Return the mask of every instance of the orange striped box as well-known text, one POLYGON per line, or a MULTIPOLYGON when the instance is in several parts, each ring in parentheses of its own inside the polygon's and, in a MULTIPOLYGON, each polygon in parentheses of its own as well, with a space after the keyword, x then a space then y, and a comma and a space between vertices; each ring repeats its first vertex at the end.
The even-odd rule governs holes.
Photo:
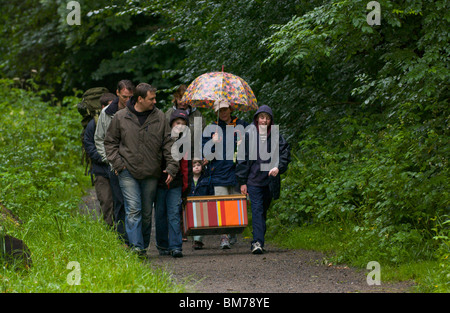
POLYGON ((184 231, 186 235, 199 235, 228 234, 241 233, 248 224, 247 215, 247 199, 245 195, 235 194, 237 195, 215 196, 206 196, 188 197, 186 206, 183 212, 183 221, 184 231))

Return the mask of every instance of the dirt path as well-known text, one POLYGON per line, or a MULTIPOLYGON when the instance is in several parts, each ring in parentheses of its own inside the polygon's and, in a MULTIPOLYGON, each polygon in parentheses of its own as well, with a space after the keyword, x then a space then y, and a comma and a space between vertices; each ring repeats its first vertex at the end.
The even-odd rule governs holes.
MULTIPOLYGON (((250 254, 250 239, 238 234, 238 242, 228 250, 221 250, 219 246, 220 236, 204 236, 205 247, 201 250, 192 250, 192 242, 190 237, 188 242, 183 243, 183 258, 174 258, 170 256, 159 256, 155 246, 154 231, 153 231, 147 256, 150 266, 163 269, 170 272, 176 282, 186 283, 190 292, 227 293, 337 293, 360 292, 364 293, 377 292, 410 292, 412 282, 392 283, 383 282, 382 269, 381 270, 381 286, 368 286, 366 279, 369 270, 359 270, 342 265, 327 265, 324 261, 325 256, 318 252, 303 250, 284 249, 270 244, 266 244, 266 253, 259 255, 250 254)), ((95 193, 92 193, 83 199, 91 211, 95 208, 95 193)))
POLYGON ((148 251, 151 265, 170 271, 176 281, 187 283, 191 291, 196 292, 229 293, 305 293, 336 293, 359 292, 407 292, 411 285, 410 283, 400 283, 394 284, 381 282, 380 286, 369 286, 366 281, 367 270, 355 270, 344 265, 332 266, 324 265, 324 255, 313 251, 284 249, 271 245, 266 245, 266 253, 259 255, 250 254, 250 239, 238 235, 238 242, 228 250, 221 250, 219 246, 220 236, 204 236, 205 247, 201 250, 193 250, 191 241, 183 244, 183 258, 176 259, 170 256, 159 256, 153 244, 148 251))

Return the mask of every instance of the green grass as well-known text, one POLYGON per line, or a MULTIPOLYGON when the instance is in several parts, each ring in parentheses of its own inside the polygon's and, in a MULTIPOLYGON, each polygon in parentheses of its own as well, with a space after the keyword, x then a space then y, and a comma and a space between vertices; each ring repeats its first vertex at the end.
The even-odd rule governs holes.
POLYGON ((16 272, 4 268, 0 287, 3 292, 162 292, 179 292, 184 291, 184 287, 173 284, 170 277, 167 273, 153 269, 145 262, 122 245, 114 232, 109 230, 102 222, 94 221, 90 216, 78 214, 64 218, 60 218, 58 222, 43 218, 36 218, 22 228, 28 233, 18 237, 24 238, 32 252, 33 266, 28 270, 16 272), (76 268, 66 268, 72 260, 79 263, 79 285, 72 284, 76 268))
POLYGON ((90 186, 90 178, 84 175, 84 168, 81 164, 81 148, 80 137, 81 129, 80 116, 77 111, 75 105, 79 99, 66 97, 65 106, 52 106, 42 101, 35 92, 13 88, 10 80, 0 80, 0 113, 2 117, 0 124, 0 202, 21 220, 20 224, 0 214, 1 231, 23 240, 31 250, 32 266, 28 269, 15 269, 13 265, 2 263, 0 270, 0 292, 29 293, 84 292, 92 293, 117 292, 185 292, 184 286, 175 284, 168 273, 153 268, 146 262, 125 248, 115 232, 109 229, 102 221, 94 220, 90 216, 81 214, 79 206, 86 189, 90 186), (68 267, 70 262, 77 262, 78 267, 68 267), (74 284, 74 278, 80 278, 79 285, 74 284))
MULTIPOLYGON (((436 259, 422 260, 416 260, 395 264, 386 260, 379 260, 376 254, 372 254, 348 255, 348 245, 354 243, 349 239, 356 234, 350 231, 351 227, 343 227, 337 223, 324 223, 322 224, 312 224, 301 227, 285 228, 273 227, 278 230, 270 232, 270 227, 275 225, 269 225, 268 233, 270 241, 280 246, 293 249, 301 249, 319 251, 324 253, 328 262, 337 263, 342 263, 359 268, 365 268, 368 262, 373 261, 379 261, 381 266, 383 280, 393 282, 410 280, 416 282, 413 291, 420 292, 431 292, 446 293, 450 292, 450 281, 448 272, 449 260, 440 260, 436 259)), ((372 251, 374 242, 368 242, 358 250, 363 251, 372 251)))

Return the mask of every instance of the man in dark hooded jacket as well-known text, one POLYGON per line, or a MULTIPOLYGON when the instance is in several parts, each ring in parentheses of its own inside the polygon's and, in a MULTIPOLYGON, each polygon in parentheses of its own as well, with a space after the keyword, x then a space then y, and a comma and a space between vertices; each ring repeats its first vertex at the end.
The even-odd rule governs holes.
MULTIPOLYGON (((86 127, 83 140, 84 145, 87 154, 91 160, 92 167, 90 171, 95 177, 94 184, 97 197, 100 203, 101 214, 104 220, 109 226, 113 226, 114 218, 113 213, 113 198, 111 182, 109 178, 110 167, 108 163, 103 162, 101 155, 97 151, 94 139, 94 135, 96 130, 96 120, 94 117, 86 127)), ((103 109, 116 99, 115 95, 110 93, 105 93, 99 98, 103 109)))
POLYGON ((272 199, 278 199, 280 192, 280 175, 286 171, 290 160, 290 149, 289 145, 279 133, 278 126, 274 127, 273 113, 270 107, 263 105, 257 111, 254 116, 253 122, 246 132, 245 137, 245 160, 239 160, 236 169, 236 176, 240 186, 241 193, 250 197, 252 212, 253 240, 251 246, 252 253, 257 254, 263 253, 264 249, 264 237, 266 230, 266 215, 272 199))

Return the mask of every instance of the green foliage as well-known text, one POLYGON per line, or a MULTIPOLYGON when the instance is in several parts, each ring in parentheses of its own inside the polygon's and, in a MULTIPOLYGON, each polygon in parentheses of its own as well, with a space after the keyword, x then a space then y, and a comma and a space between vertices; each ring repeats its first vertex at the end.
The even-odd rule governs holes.
MULTIPOLYGON (((66 20, 67 16, 71 11, 67 7, 68 1, 49 1, 27 0, 18 5, 14 3, 2 4, 2 14, 0 14, 0 52, 2 56, 0 63, 0 76, 28 79, 32 77, 42 88, 51 90, 61 99, 75 88, 84 90, 97 86, 105 86, 111 91, 115 91, 118 80, 129 79, 136 83, 149 82, 161 89, 173 87, 172 83, 164 73, 181 60, 183 51, 171 41, 155 47, 145 41, 162 26, 163 22, 157 13, 157 2, 144 10, 133 10, 136 4, 132 1, 116 1, 112 6, 110 1, 79 1, 81 10, 81 25, 69 25, 66 20)), ((163 100, 168 96, 162 95, 163 100)))
POLYGON ((282 64, 286 69, 296 68, 303 72, 298 79, 291 79, 288 83, 299 87, 302 110, 294 110, 288 106, 284 121, 289 121, 292 114, 300 122, 296 139, 298 147, 294 162, 284 181, 284 196, 274 207, 274 216, 280 224, 301 225, 334 222, 351 234, 343 242, 339 259, 364 266, 370 260, 394 264, 439 258, 448 264, 447 250, 448 236, 435 236, 436 221, 444 218, 450 208, 448 189, 449 174, 448 169, 449 150, 448 97, 449 58, 448 29, 449 20, 448 12, 436 13, 449 6, 447 1, 424 2, 420 1, 406 1, 400 5, 392 1, 380 1, 382 12, 381 26, 369 27, 365 21, 366 14, 365 1, 330 1, 316 6, 305 14, 295 16, 286 24, 274 26, 276 32, 262 42, 270 48, 270 55, 264 62, 270 64, 282 64))
POLYGON ((74 97, 66 98, 65 107, 56 107, 42 101, 35 93, 15 88, 11 80, 0 80, 0 113, 2 117, 0 124, 0 202, 20 219, 21 223, 4 221, 0 214, 1 230, 22 240, 30 247, 33 264, 29 270, 15 271, 8 265, 2 264, 0 272, 0 291, 5 292, 173 292, 182 291, 182 287, 173 284, 168 274, 152 269, 136 256, 123 247, 115 232, 101 222, 95 220, 90 216, 80 214, 80 199, 84 191, 89 185, 89 178, 83 174, 79 136, 81 130, 80 117, 75 105, 81 99, 74 97), (66 280, 72 269, 66 267, 71 260, 79 263, 81 272, 80 285, 71 285, 66 280))
MULTIPOLYGON (((446 117, 445 113, 437 114, 427 128, 422 123, 419 127, 414 121, 415 113, 389 114, 390 118, 383 114, 378 115, 372 114, 370 122, 363 113, 348 112, 342 116, 337 116, 333 113, 318 112, 310 127, 305 131, 296 156, 298 161, 293 163, 288 174, 283 182, 285 195, 275 206, 279 219, 300 225, 311 221, 315 222, 337 220, 343 225, 355 224, 355 241, 375 240, 377 249, 387 249, 383 253, 388 262, 403 262, 409 259, 429 258, 433 245, 431 241, 434 224, 432 219, 445 214, 449 207, 448 184, 448 156, 449 138, 448 129, 442 127, 446 117)), ((350 242, 350 246, 358 246, 357 242, 350 242)), ((366 249, 368 245, 361 245, 361 249, 366 249)))
MULTIPOLYGON (((197 1, 191 0, 92 2, 82 1, 82 26, 70 26, 65 23, 65 2, 28 0, 18 6, 7 4, 0 15, 0 52, 4 57, 0 62, 0 75, 28 79, 31 69, 36 69, 35 79, 67 94, 72 89, 103 85, 113 90, 117 81, 124 78, 155 83, 162 92, 160 108, 168 108, 171 94, 180 83, 189 84, 195 77, 206 72, 224 70, 240 76, 250 84, 260 104, 267 104, 273 108, 276 121, 293 148, 293 161, 284 177, 282 198, 274 204, 270 222, 274 230, 282 232, 291 225, 304 226, 338 225, 340 261, 352 260, 362 266, 373 260, 393 265, 433 259, 443 264, 433 280, 444 281, 448 274, 448 211, 450 207, 448 194, 449 124, 448 86, 450 45, 449 34, 450 11, 448 1, 409 0, 401 2, 381 0, 381 26, 369 26, 366 21, 368 1, 359 0, 343 1, 281 1, 277 0, 197 1), (20 19, 20 14, 26 13, 29 19, 20 19)), ((68 171, 56 181, 43 179, 20 161, 24 158, 51 175, 61 159, 54 158, 51 165, 40 160, 47 157, 23 142, 21 135, 6 136, 0 132, 0 141, 28 149, 27 157, 11 149, 3 159, 12 168, 2 174, 6 182, 3 193, 19 199, 28 185, 19 181, 40 181, 30 187, 38 208, 49 208, 41 198, 47 195, 37 186, 54 184, 48 192, 52 197, 68 184, 76 185, 77 176, 68 171)), ((72 156, 70 143, 60 141, 60 132, 73 137, 72 130, 56 127, 43 136, 36 130, 39 145, 64 158, 72 156)), ((25 125, 9 117, 11 123, 31 130, 46 117, 36 108, 34 121, 25 125)), ((60 123, 66 123, 62 108, 50 108, 60 123)), ((52 94, 44 89, 40 95, 51 98, 52 94)), ((239 116, 249 121, 253 112, 239 116)), ((38 86, 29 81, 32 89, 38 92, 38 86)), ((25 91, 15 90, 16 96, 25 91)))

